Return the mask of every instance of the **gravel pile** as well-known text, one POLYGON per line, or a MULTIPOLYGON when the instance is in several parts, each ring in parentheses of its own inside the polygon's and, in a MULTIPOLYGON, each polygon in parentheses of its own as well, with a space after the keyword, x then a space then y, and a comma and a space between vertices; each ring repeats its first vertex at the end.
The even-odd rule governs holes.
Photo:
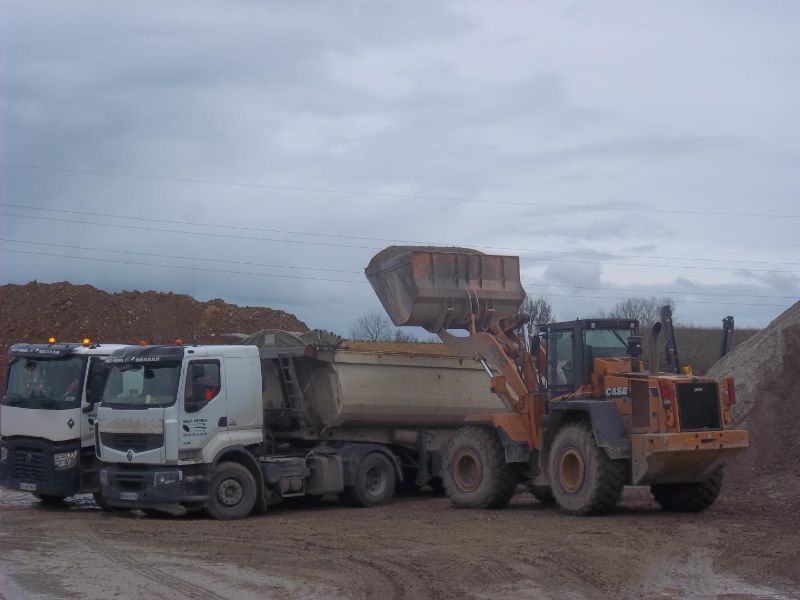
POLYGON ((7 358, 5 350, 10 344, 21 341, 44 342, 53 334, 61 342, 79 341, 85 336, 95 341, 113 343, 137 343, 140 339, 152 343, 172 343, 176 338, 199 343, 223 343, 222 335, 233 332, 250 332, 265 328, 307 332, 307 326, 293 315, 283 311, 260 307, 241 307, 229 304, 220 299, 201 302, 182 294, 136 291, 111 294, 87 285, 74 285, 66 282, 50 284, 32 282, 25 285, 0 285, 0 382, 4 390, 7 358))
POLYGON ((708 374, 717 378, 734 377, 736 382, 737 400, 733 413, 735 423, 749 430, 751 437, 751 447, 744 457, 732 464, 729 473, 735 477, 746 477, 774 473, 792 473, 800 476, 800 301, 773 321, 769 326, 743 343, 712 367, 708 374))

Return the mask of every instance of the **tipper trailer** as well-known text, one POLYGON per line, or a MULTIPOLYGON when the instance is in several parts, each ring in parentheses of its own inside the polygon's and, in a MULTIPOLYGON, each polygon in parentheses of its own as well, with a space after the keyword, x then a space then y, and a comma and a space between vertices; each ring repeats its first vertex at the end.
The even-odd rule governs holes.
POLYGON ((5 389, 0 406, 0 485, 9 489, 31 492, 45 503, 55 503, 77 493, 93 493, 100 505, 98 474, 100 465, 94 454, 94 427, 96 416, 96 404, 99 400, 103 381, 103 358, 125 346, 114 344, 96 344, 87 339, 80 343, 58 343, 51 337, 52 343, 16 343, 9 348, 10 361, 5 389))
POLYGON ((732 378, 723 385, 711 378, 696 376, 680 366, 669 307, 662 311, 662 321, 654 325, 649 372, 642 361, 642 342, 636 320, 587 319, 548 325, 543 336, 531 336, 526 328, 528 317, 517 312, 525 294, 520 281, 519 257, 488 255, 469 249, 392 246, 375 255, 365 273, 394 324, 421 326, 438 335, 454 354, 479 361, 491 376, 491 389, 503 399, 506 411, 467 416, 468 424, 450 438, 444 451, 443 482, 453 504, 466 507, 505 507, 521 483, 543 501, 555 501, 565 513, 586 515, 605 511, 617 504, 625 485, 649 485, 657 502, 667 510, 700 511, 714 503, 721 489, 723 464, 749 446, 748 432, 732 428, 731 407, 736 397, 732 378), (658 372, 658 335, 662 328, 666 331, 665 347, 670 373, 658 372), (467 331, 458 337, 450 330, 467 331))
POLYGON ((217 519, 240 518, 284 499, 305 497, 315 499, 335 492, 348 504, 373 507, 389 500, 399 485, 439 485, 442 448, 468 416, 505 410, 500 400, 488 389, 485 370, 479 362, 454 356, 441 344, 407 344, 347 342, 325 332, 298 334, 266 329, 250 336, 228 336, 229 344, 214 346, 158 346, 130 347, 111 354, 97 424, 97 454, 106 465, 101 472, 102 490, 108 505, 179 514, 204 507, 217 519))

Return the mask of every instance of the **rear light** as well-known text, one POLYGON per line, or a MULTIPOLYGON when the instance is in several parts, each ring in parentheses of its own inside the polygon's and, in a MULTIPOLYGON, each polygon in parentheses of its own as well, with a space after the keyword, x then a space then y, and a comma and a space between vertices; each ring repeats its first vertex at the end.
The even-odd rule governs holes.
POLYGON ((736 402, 736 398, 734 378, 727 378, 726 380, 728 399, 728 404, 733 406, 736 402))
POLYGON ((662 401, 665 406, 670 406, 673 398, 672 395, 672 390, 670 385, 666 383, 660 383, 659 388, 662 401))

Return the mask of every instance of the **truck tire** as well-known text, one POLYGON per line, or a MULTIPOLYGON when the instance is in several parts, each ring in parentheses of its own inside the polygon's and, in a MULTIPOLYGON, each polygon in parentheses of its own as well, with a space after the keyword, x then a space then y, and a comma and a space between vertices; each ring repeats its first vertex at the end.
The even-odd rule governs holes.
POLYGON ((457 431, 445 448, 443 459, 442 479, 447 494, 455 506, 466 508, 501 508, 506 506, 514 495, 518 481, 516 469, 505 461, 505 452, 496 431, 483 427, 464 427, 457 431))
POLYGON ((219 464, 211 481, 210 493, 207 510, 212 517, 218 520, 231 520, 243 518, 250 514, 255 505, 257 493, 255 480, 247 468, 237 463, 229 462, 219 464))
POLYGON ((550 450, 548 466, 553 496, 561 511, 567 514, 578 515, 598 514, 609 511, 618 503, 624 487, 626 472, 626 462, 611 460, 597 444, 589 425, 585 423, 567 423, 556 435, 550 450))
POLYGON ((66 496, 56 495, 51 495, 35 493, 33 495, 40 500, 41 504, 50 507, 55 507, 62 506, 66 496))
POLYGON ((650 486, 652 494, 657 502, 664 510, 680 512, 698 512, 709 508, 716 500, 720 493, 724 470, 720 467, 712 473, 710 477, 703 482, 684 483, 654 484, 650 486))
POLYGON ((105 501, 105 499, 101 492, 95 492, 92 494, 95 504, 105 512, 113 512, 119 510, 114 507, 109 506, 105 501))
POLYGON ((371 452, 362 458, 357 467, 355 484, 346 487, 343 493, 345 503, 354 506, 367 508, 384 504, 392 498, 395 492, 396 480, 394 466, 387 456, 379 452, 371 452))
POLYGON ((544 485, 530 485, 530 493, 542 504, 547 505, 555 504, 555 499, 551 487, 544 485))

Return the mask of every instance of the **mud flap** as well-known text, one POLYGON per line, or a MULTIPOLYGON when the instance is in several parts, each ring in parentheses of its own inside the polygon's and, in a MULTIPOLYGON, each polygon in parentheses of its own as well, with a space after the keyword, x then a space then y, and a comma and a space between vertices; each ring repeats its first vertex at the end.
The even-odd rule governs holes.
POLYGON ((544 446, 548 447, 562 423, 571 420, 577 415, 583 414, 587 415, 598 447, 602 448, 611 460, 631 459, 631 444, 625 433, 623 422, 616 405, 610 402, 599 400, 563 400, 550 402, 550 414, 544 446))

